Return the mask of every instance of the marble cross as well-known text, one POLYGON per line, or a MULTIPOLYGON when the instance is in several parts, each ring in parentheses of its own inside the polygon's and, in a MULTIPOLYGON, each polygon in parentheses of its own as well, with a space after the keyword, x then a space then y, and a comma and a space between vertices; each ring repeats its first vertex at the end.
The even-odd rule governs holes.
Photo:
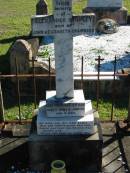
POLYGON ((37 36, 54 35, 54 40, 55 58, 56 80, 56 98, 73 98, 74 96, 74 89, 73 68, 73 36, 79 35, 82 34, 92 34, 94 31, 95 18, 94 14, 84 14, 76 16, 72 15, 72 0, 53 0, 53 6, 54 14, 52 15, 41 15, 33 16, 32 19, 32 34, 33 36, 37 36))

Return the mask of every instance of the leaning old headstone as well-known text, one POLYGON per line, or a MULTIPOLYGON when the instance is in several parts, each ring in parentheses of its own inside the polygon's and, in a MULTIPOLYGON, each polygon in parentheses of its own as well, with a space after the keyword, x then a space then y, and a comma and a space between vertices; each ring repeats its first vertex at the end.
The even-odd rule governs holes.
POLYGON ((39 39, 37 38, 30 38, 32 39, 28 39, 27 42, 31 45, 32 53, 32 57, 35 59, 37 55, 39 47, 39 39))
POLYGON ((11 74, 16 74, 16 63, 18 68, 18 73, 21 74, 25 74, 29 72, 30 62, 28 61, 32 59, 32 51, 31 46, 27 41, 20 39, 21 40, 17 40, 12 47, 10 51, 10 66, 11 74), (17 63, 16 61, 17 58, 17 63))
POLYGON ((45 0, 39 0, 37 4, 36 5, 36 15, 44 15, 48 14, 48 10, 47 3, 45 0))
POLYGON ((74 90, 73 63, 73 36, 84 34, 93 34, 94 30, 95 20, 94 14, 85 14, 77 16, 72 16, 72 0, 53 0, 53 8, 54 14, 46 16, 36 16, 32 17, 32 36, 54 35, 55 54, 56 72, 56 91, 46 91, 46 100, 40 101, 39 105, 37 118, 36 125, 36 129, 30 136, 29 142, 30 154, 30 165, 34 166, 40 163, 44 163, 44 169, 48 167, 52 160, 59 159, 63 159, 69 168, 78 170, 81 169, 87 169, 92 166, 91 171, 101 171, 102 149, 102 140, 99 134, 99 129, 97 123, 94 118, 94 113, 92 107, 91 100, 85 100, 83 90, 74 90))
POLYGON ((127 24, 127 10, 124 6, 123 8, 123 1, 121 0, 88 0, 87 7, 83 9, 83 13, 88 13, 92 12, 95 13, 96 17, 96 19, 97 21, 104 18, 109 18, 114 20, 119 24, 124 25, 122 24, 127 24))

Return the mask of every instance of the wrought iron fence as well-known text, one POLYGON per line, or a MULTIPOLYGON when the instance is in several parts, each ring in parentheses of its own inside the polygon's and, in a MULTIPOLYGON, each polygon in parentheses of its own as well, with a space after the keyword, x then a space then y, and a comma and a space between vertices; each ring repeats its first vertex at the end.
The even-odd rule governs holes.
MULTIPOLYGON (((37 80, 38 78, 47 79, 48 83, 48 89, 51 90, 52 88, 52 84, 54 80, 55 76, 55 73, 51 73, 51 61, 49 57, 48 61, 49 67, 48 74, 36 74, 35 69, 35 62, 34 58, 32 58, 32 62, 33 72, 30 74, 19 74, 17 59, 16 57, 15 61, 16 69, 16 74, 10 74, 6 75, 0 74, 0 122, 7 122, 7 120, 5 120, 5 116, 3 98, 1 84, 4 80, 10 79, 14 79, 15 81, 16 93, 15 93, 17 97, 18 117, 18 120, 9 120, 12 122, 17 122, 21 123, 22 122, 26 122, 30 120, 23 120, 21 114, 21 96, 20 85, 21 85, 20 81, 23 79, 30 79, 30 77, 33 81, 33 87, 32 85, 33 93, 32 95, 33 99, 34 109, 38 108, 37 107, 37 80)), ((82 56, 81 61, 81 72, 80 74, 76 74, 75 77, 80 77, 80 88, 86 90, 88 89, 86 88, 84 88, 84 77, 93 77, 93 76, 97 77, 96 84, 96 108, 98 111, 99 107, 100 89, 100 77, 104 76, 109 77, 113 77, 112 86, 112 91, 111 108, 110 121, 113 121, 114 109, 116 93, 116 77, 127 77, 128 75, 127 73, 123 74, 120 74, 116 72, 116 62, 117 64, 116 55, 115 57, 114 66, 114 70, 112 74, 102 74, 100 73, 100 69, 101 61, 103 60, 100 56, 96 59, 95 59, 97 62, 97 72, 96 74, 84 73, 84 68, 83 70, 84 63, 84 59, 82 56)), ((6 89, 6 84, 5 87, 6 89)))

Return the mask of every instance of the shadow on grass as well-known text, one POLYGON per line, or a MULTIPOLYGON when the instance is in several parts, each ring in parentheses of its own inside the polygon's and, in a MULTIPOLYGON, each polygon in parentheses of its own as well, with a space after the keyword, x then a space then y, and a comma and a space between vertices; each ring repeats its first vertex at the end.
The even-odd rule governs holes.
POLYGON ((24 40, 31 38, 31 35, 26 36, 24 35, 22 36, 16 36, 4 39, 0 40, 0 43, 3 44, 12 43, 19 39, 26 39, 24 40))
POLYGON ((9 74, 10 72, 10 67, 9 63, 10 51, 12 45, 16 40, 21 39, 26 39, 24 40, 29 39, 33 38, 31 36, 31 32, 29 35, 25 36, 26 35, 20 36, 16 36, 0 40, 0 44, 10 44, 11 45, 9 49, 8 49, 6 54, 2 55, 0 55, 0 72, 3 74, 9 74))
MULTIPOLYGON (((130 53, 129 52, 127 53, 123 56, 120 58, 117 57, 116 66, 116 70, 120 70, 124 68, 129 68, 130 66, 130 53)), ((114 61, 107 61, 109 62, 105 62, 101 64, 101 71, 114 71, 114 61)))
POLYGON ((9 58, 9 49, 8 51, 5 55, 1 55, 0 58, 0 73, 5 74, 9 74, 10 72, 9 58))

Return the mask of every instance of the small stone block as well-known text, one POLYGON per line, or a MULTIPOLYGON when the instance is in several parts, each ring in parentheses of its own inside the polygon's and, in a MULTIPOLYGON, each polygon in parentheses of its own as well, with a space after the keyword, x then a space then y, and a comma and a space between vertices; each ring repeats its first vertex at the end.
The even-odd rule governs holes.
POLYGON ((12 135, 12 132, 13 124, 7 123, 9 124, 5 124, 4 128, 2 129, 2 133, 6 135, 12 135))
POLYGON ((29 136, 30 134, 31 124, 17 124, 13 126, 12 130, 13 136, 29 136))

